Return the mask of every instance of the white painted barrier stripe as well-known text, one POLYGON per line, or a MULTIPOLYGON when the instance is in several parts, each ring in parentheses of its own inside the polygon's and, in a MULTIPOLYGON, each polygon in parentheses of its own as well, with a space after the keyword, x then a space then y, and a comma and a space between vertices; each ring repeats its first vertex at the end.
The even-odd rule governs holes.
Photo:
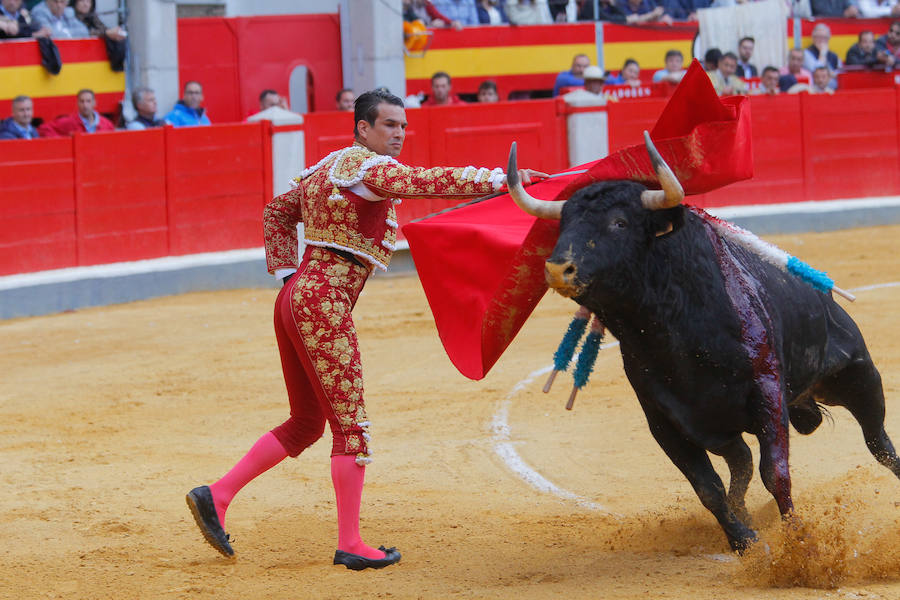
POLYGON ((773 215, 795 213, 816 213, 839 212, 848 210, 892 207, 900 205, 900 196, 887 196, 889 197, 832 200, 828 201, 812 201, 774 204, 768 205, 748 205, 706 208, 705 211, 717 217, 724 219, 764 215, 773 215))
MULTIPOLYGON (((90 279, 102 279, 150 273, 173 271, 196 267, 215 266, 261 260, 265 260, 265 251, 263 247, 255 248, 165 257, 128 262, 113 263, 100 265, 68 268, 5 276, 0 276, 0 290, 76 281, 90 279)), ((409 246, 407 240, 398 240, 395 245, 395 250, 407 250, 409 246)))

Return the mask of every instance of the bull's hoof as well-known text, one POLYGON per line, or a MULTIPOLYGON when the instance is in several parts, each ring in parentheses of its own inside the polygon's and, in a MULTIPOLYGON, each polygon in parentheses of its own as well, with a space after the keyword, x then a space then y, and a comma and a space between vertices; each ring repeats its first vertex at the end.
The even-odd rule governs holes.
POLYGON ((743 536, 739 538, 733 538, 729 536, 729 544, 733 552, 735 552, 740 555, 743 555, 752 545, 759 540, 755 531, 748 529, 749 535, 743 536))
POLYGON ((806 435, 810 434, 816 430, 823 420, 821 409, 811 397, 806 400, 797 404, 789 405, 789 418, 792 425, 798 433, 806 435))

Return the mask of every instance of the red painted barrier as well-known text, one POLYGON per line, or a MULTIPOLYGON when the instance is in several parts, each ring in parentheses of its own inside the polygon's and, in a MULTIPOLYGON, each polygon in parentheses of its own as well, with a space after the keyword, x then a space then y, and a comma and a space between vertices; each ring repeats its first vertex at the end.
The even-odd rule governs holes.
POLYGON ((90 265, 163 256, 168 254, 168 228, 166 210, 165 156, 165 129, 154 129, 137 132, 115 132, 89 135, 83 134, 73 137, 74 183, 78 238, 78 265, 90 265))
MULTIPOLYGON (((78 135, 73 138, 0 141, 0 175, 5 193, 0 198, 0 275, 83 265, 262 246, 261 210, 271 195, 271 124, 263 122, 203 127, 78 135)), ((800 94, 751 97, 754 178, 690 200, 699 207, 893 195, 900 194, 900 88, 880 88, 866 91, 841 91, 833 96, 800 94)), ((566 110, 557 99, 407 110, 407 143, 399 159, 413 165, 502 166, 512 140, 520 142, 520 165, 555 173, 567 167, 566 110)), ((641 142, 641 131, 652 128, 666 100, 653 98, 607 104, 610 151, 641 142)), ((308 166, 353 139, 350 113, 326 112, 307 115, 304 128, 308 166)), ((397 215, 401 223, 450 206, 455 202, 422 199, 401 204, 397 215)))
POLYGON ((607 103, 608 121, 608 140, 610 154, 622 148, 642 142, 642 132, 653 128, 666 103, 665 99, 652 98, 607 103))
POLYGON ((896 92, 890 89, 865 90, 841 92, 837 101, 824 95, 801 95, 801 111, 803 115, 804 150, 804 177, 807 198, 816 200, 891 195, 900 192, 900 177, 898 173, 898 136, 896 92))
MULTIPOLYGON (((833 96, 801 94, 751 97, 752 137, 754 160, 754 178, 710 193, 691 197, 690 202, 700 207, 776 203, 892 195, 900 192, 900 89, 885 89, 842 91, 833 96)), ((651 129, 665 105, 665 100, 650 99, 608 104, 610 152, 641 142, 642 130, 651 129)))
POLYGON ((900 84, 900 73, 892 71, 877 70, 849 67, 844 66, 844 71, 837 74, 838 89, 843 90, 876 88, 883 87, 893 87, 900 84))
POLYGON ((212 123, 239 122, 258 110, 258 96, 263 89, 271 89, 288 98, 290 74, 298 66, 306 66, 309 74, 309 111, 333 110, 335 93, 342 87, 340 27, 337 14, 213 18, 186 18, 178 20, 179 77, 181 86, 187 81, 196 80, 203 84, 207 107, 212 123))
POLYGON ((72 138, 41 140, 14 140, 0 142, 0 177, 3 193, 0 197, 0 275, 29 272, 77 265, 72 138))
POLYGON ((270 143, 263 124, 255 123, 210 127, 166 128, 166 174, 169 244, 169 254, 176 255, 259 246, 263 244, 261 221, 262 210, 268 199, 263 194, 266 179, 271 180, 271 165, 263 165, 264 145, 270 143))
POLYGON ((264 123, 174 129, 170 127, 134 132, 112 132, 43 140, 0 141, 0 176, 5 190, 0 202, 0 275, 230 249, 262 246, 261 210, 271 195, 270 124, 264 123))
POLYGON ((690 202, 700 207, 776 203, 806 200, 803 181, 803 123, 800 107, 800 95, 781 94, 776 96, 754 96, 750 98, 752 125, 752 139, 755 177, 700 196, 692 197, 690 202))

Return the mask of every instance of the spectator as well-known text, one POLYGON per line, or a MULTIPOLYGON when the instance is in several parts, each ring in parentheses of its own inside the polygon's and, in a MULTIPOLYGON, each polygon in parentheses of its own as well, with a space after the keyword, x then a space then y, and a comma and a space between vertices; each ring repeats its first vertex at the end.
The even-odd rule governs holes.
POLYGON ((336 103, 336 109, 340 111, 354 111, 355 95, 352 89, 348 88, 343 88, 337 92, 335 99, 336 103))
POLYGON ((662 20, 665 14, 663 6, 655 6, 652 0, 618 0, 618 4, 621 9, 626 14, 626 20, 629 24, 650 22, 662 20))
POLYGON ((626 15, 624 11, 617 0, 598 0, 597 7, 599 15, 595 20, 594 15, 594 4, 593 0, 585 0, 578 12, 578 21, 605 21, 609 23, 624 24, 636 23, 640 15, 626 15))
POLYGON ((812 94, 833 94, 834 90, 829 86, 830 78, 830 73, 826 66, 820 66, 815 68, 812 77, 811 83, 798 83, 790 87, 786 92, 793 94, 804 92, 812 94))
POLYGON ((618 76, 606 79, 606 83, 612 85, 629 85, 632 87, 639 87, 642 83, 640 79, 640 68, 638 63, 635 59, 627 58, 618 76))
POLYGON ((0 122, 0 140, 7 139, 34 139, 40 137, 38 131, 32 126, 33 112, 33 103, 30 97, 22 95, 15 97, 12 101, 12 116, 0 122))
POLYGON ((718 95, 739 95, 747 93, 746 83, 736 75, 737 61, 737 56, 731 52, 726 52, 719 60, 718 65, 718 69, 709 74, 714 88, 718 95))
POLYGON ((788 65, 780 70, 779 86, 782 91, 787 91, 793 86, 797 84, 800 79, 804 79, 811 81, 811 73, 803 67, 805 51, 799 48, 792 48, 788 54, 788 65))
POLYGON ((846 55, 845 65, 861 65, 871 69, 880 63, 876 48, 874 34, 872 31, 865 30, 860 32, 858 38, 858 42, 850 47, 846 55))
POLYGON ((831 36, 830 28, 824 23, 819 23, 814 26, 811 36, 813 43, 805 50, 803 67, 811 72, 818 66, 826 66, 833 72, 837 70, 841 67, 841 62, 838 56, 829 49, 829 43, 831 36))
POLYGON ((837 54, 829 50, 829 43, 831 36, 831 32, 829 27, 823 23, 819 23, 813 29, 811 37, 813 42, 804 52, 804 68, 812 73, 817 67, 822 66, 827 67, 832 75, 831 80, 831 87, 836 88, 837 83, 835 77, 836 72, 841 68, 842 64, 840 59, 837 54))
POLYGON ((484 80, 478 88, 477 99, 479 103, 493 103, 499 101, 499 97, 497 87, 495 82, 491 80, 484 80))
POLYGON ((172 110, 164 118, 167 123, 177 127, 186 126, 211 125, 210 119, 201 105, 204 100, 202 85, 196 81, 190 81, 185 84, 183 94, 183 98, 176 103, 172 110))
POLYGON ((890 26, 887 34, 879 37, 876 41, 876 50, 880 61, 884 63, 887 67, 893 67, 900 58, 900 21, 895 21, 890 26))
POLYGON ((452 27, 457 30, 462 29, 462 24, 457 20, 453 20, 446 16, 438 10, 430 0, 403 0, 403 12, 404 20, 410 22, 420 20, 425 26, 435 28, 452 27))
POLYGON ((853 0, 809 0, 813 17, 841 17, 852 18, 860 16, 859 10, 853 0))
POLYGON ((812 83, 809 88, 809 93, 816 94, 822 94, 820 93, 830 94, 834 94, 834 88, 832 84, 832 73, 826 66, 817 66, 813 72, 812 79, 812 83))
POLYGON ((718 69, 718 63, 723 53, 717 48, 711 48, 706 51, 704 58, 704 68, 707 73, 710 73, 718 69))
POLYGON ((432 0, 430 2, 437 11, 449 18, 451 22, 456 21, 462 26, 466 25, 470 26, 479 24, 478 14, 476 9, 475 0, 432 0))
POLYGON ((503 0, 478 0, 476 8, 477 8, 479 24, 492 25, 508 24, 509 20, 506 13, 503 0))
POLYGON ((749 62, 752 56, 755 46, 755 41, 753 37, 746 36, 739 41, 738 48, 738 57, 736 74, 740 77, 745 78, 758 77, 758 68, 749 62))
POLYGON ((552 94, 554 97, 558 95, 561 88, 579 86, 585 84, 582 75, 586 67, 590 66, 590 58, 584 54, 578 54, 573 57, 572 64, 570 70, 559 73, 555 81, 552 94))
POLYGON ((895 0, 859 0, 859 10, 863 18, 877 18, 896 17, 900 16, 900 4, 895 0))
POLYGON ((156 118, 157 107, 157 103, 154 91, 148 87, 138 87, 132 93, 132 103, 138 116, 133 120, 128 122, 126 126, 126 130, 141 130, 163 126, 165 121, 156 118))
POLYGON ((452 82, 450 76, 446 72, 441 71, 434 73, 431 79, 432 94, 420 104, 423 106, 434 106, 443 105, 466 104, 458 96, 452 93, 452 82))
MULTIPOLYGON (((551 21, 558 23, 562 23, 567 22, 567 8, 569 4, 569 0, 546 0, 548 5, 551 21)), ((576 6, 576 19, 577 17, 577 4, 576 6)))
POLYGON ((22 6, 22 0, 2 0, 0 3, 0 39, 11 38, 44 37, 50 34, 50 29, 41 29, 39 25, 33 22, 30 14, 22 6))
POLYGON ((678 84, 687 72, 684 67, 684 54, 681 53, 681 50, 669 50, 666 54, 666 68, 658 71, 653 74, 653 83, 658 83, 662 81, 667 81, 670 83, 678 84))
POLYGON ((780 93, 779 82, 780 75, 777 68, 770 66, 764 68, 762 73, 760 87, 752 91, 751 94, 756 95, 776 95, 780 93))
POLYGON ((273 106, 277 106, 283 109, 288 110, 287 102, 285 98, 272 89, 265 89, 260 93, 259 100, 259 110, 260 112, 273 106))
POLYGON ((605 82, 605 76, 603 71, 599 66, 591 65, 584 69, 584 87, 572 91, 564 95, 563 98, 566 102, 572 103, 576 103, 580 100, 587 100, 591 103, 596 103, 597 100, 602 97, 609 101, 609 98, 602 92, 605 82))
POLYGON ((90 36, 94 36, 101 37, 106 36, 112 40, 119 41, 124 40, 127 34, 123 28, 119 27, 108 28, 100 19, 96 13, 95 4, 95 0, 70 0, 70 6, 74 11, 75 17, 85 25, 89 32, 90 36))
POLYGON ((506 5, 506 11, 510 24, 515 25, 524 25, 551 24, 553 20, 550 13, 547 0, 507 0, 506 5))
POLYGON ((87 27, 76 17, 74 9, 67 6, 67 0, 45 0, 34 6, 31 13, 34 22, 41 28, 49 28, 51 38, 87 38, 91 35, 87 27))
POLYGON ((111 131, 115 129, 113 123, 95 111, 96 101, 94 93, 91 89, 81 89, 77 95, 77 112, 69 115, 64 115, 42 125, 37 129, 42 137, 61 137, 70 136, 77 132, 88 133, 94 133, 100 131, 111 131))
POLYGON ((710 7, 710 0, 663 0, 662 4, 666 14, 670 20, 677 21, 697 21, 697 10, 710 7))
POLYGON ((125 29, 120 27, 107 28, 97 15, 95 9, 95 0, 70 0, 69 5, 74 11, 77 19, 83 23, 91 35, 103 38, 107 49, 107 54, 112 70, 119 72, 124 71, 127 48, 124 40, 127 36, 125 29))

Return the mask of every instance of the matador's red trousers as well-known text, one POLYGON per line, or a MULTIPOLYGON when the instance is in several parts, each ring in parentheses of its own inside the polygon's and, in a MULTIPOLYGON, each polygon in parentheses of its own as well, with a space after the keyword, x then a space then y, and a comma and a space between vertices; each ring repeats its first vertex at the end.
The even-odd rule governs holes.
POLYGON ((275 329, 290 405, 290 419, 271 431, 291 456, 296 456, 322 436, 326 420, 330 423, 333 438, 332 455, 356 455, 359 464, 368 462, 368 425, 364 403, 360 355, 351 311, 369 275, 369 270, 323 248, 307 247, 299 269, 277 296, 275 311, 275 329))

